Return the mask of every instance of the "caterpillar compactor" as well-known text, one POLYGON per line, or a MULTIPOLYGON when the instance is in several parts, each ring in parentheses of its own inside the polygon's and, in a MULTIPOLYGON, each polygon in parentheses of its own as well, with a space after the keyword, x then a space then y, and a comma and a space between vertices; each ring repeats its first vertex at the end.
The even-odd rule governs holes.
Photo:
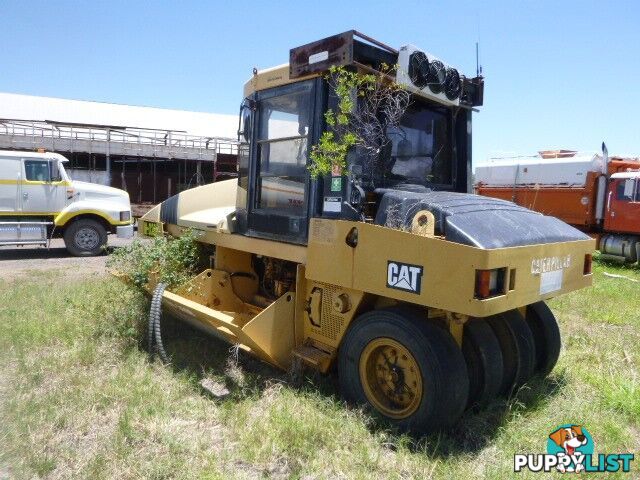
POLYGON ((237 178, 184 191, 153 208, 139 221, 142 234, 150 236, 159 232, 177 237, 192 229, 200 242, 216 246, 211 266, 184 287, 162 293, 162 306, 175 316, 219 336, 282 370, 300 363, 322 372, 336 371, 344 398, 352 403, 367 405, 400 428, 423 432, 452 425, 466 408, 484 404, 499 395, 508 395, 534 375, 550 373, 560 352, 560 334, 555 318, 544 302, 549 298, 591 285, 593 240, 567 224, 508 202, 471 194, 471 114, 483 101, 483 77, 468 78, 433 55, 411 45, 396 50, 353 30, 290 50, 290 64, 255 72, 245 86, 239 121, 240 156, 237 178), (364 73, 380 72, 385 64, 398 66, 391 79, 411 92, 411 101, 398 125, 386 133, 390 141, 371 167, 357 147, 348 153, 346 169, 315 179, 309 174, 310 150, 327 128, 325 113, 337 100, 326 72, 333 65, 364 73))

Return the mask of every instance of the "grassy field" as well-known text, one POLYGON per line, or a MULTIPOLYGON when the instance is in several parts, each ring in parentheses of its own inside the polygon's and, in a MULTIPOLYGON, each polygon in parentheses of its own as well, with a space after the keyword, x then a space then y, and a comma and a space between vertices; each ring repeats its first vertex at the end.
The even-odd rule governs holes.
MULTIPOLYGON (((395 433, 362 412, 345 406, 337 394, 335 378, 309 375, 295 384, 285 375, 242 355, 237 358, 227 345, 182 327, 173 327, 170 349, 176 362, 169 368, 150 361, 139 343, 147 302, 138 294, 112 279, 61 285, 55 271, 0 285, 0 479, 7 478, 368 478, 513 478, 513 453, 545 452, 547 435, 559 424, 571 422, 587 426, 595 441, 596 452, 638 452, 640 448, 640 283, 604 276, 605 271, 640 280, 640 271, 596 264, 596 286, 550 302, 559 319, 564 341, 560 362, 548 379, 534 378, 511 399, 497 401, 480 413, 468 412, 454 430, 419 439, 395 433), (198 384, 204 377, 226 385, 231 394, 220 401, 207 396, 198 384)), ((545 475, 527 472, 519 478, 539 478, 545 475)), ((635 461, 633 477, 638 478, 640 466, 635 461)), ((623 478, 623 474, 608 474, 606 478, 623 478)))

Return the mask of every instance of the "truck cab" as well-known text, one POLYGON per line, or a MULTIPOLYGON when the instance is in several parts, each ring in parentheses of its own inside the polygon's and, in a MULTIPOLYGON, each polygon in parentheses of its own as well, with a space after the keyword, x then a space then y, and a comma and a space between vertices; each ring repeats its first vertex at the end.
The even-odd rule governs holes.
POLYGON ((616 232, 640 235, 640 171, 613 173, 610 178, 605 221, 604 226, 605 230, 609 232, 616 232))
POLYGON ((125 238, 133 236, 133 229, 129 197, 125 191, 105 186, 71 180, 63 166, 68 160, 61 155, 54 153, 0 151, 0 245, 36 245, 47 246, 51 238, 62 237, 69 253, 79 256, 100 254, 107 242, 107 234, 112 233, 125 238))

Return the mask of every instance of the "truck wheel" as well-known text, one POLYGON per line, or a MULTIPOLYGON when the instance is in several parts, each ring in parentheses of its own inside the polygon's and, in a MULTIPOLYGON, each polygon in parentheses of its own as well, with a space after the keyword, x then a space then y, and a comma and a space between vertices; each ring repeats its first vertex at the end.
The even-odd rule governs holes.
POLYGON ((350 328, 341 344, 338 357, 338 372, 341 391, 346 399, 356 404, 367 404, 401 429, 423 433, 453 424, 463 412, 467 401, 469 384, 464 359, 454 340, 448 332, 428 322, 425 316, 410 309, 391 308, 364 313, 350 328))
POLYGON ((538 302, 528 306, 525 319, 527 324, 532 332, 535 344, 536 358, 535 371, 546 377, 552 371, 558 360, 561 348, 561 336, 558 324, 554 315, 547 305, 543 302, 538 302))
POLYGON ((501 348, 503 359, 503 379, 499 394, 507 396, 511 394, 514 389, 522 385, 534 374, 535 360, 535 345, 532 333, 521 314, 515 310, 494 315, 486 319, 496 335, 501 348))
POLYGON ((72 255, 79 256, 94 256, 102 253, 103 249, 107 242, 107 233, 104 227, 97 221, 90 219, 80 219, 75 221, 65 229, 64 236, 64 240, 66 248, 72 255))
POLYGON ((467 366, 469 381, 469 397, 467 407, 478 406, 484 406, 499 395, 503 380, 503 359, 500 344, 493 331, 487 322, 481 319, 473 319, 464 325, 464 331, 462 343, 462 350, 467 366))

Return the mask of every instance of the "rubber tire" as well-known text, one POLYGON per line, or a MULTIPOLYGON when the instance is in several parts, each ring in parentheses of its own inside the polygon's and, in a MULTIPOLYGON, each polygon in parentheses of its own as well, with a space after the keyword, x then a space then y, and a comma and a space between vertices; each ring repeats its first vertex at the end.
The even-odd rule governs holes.
POLYGON ((462 351, 467 366, 469 381, 469 394, 467 408, 485 406, 499 395, 502 384, 504 367, 501 347, 495 334, 489 324, 484 319, 472 319, 464 325, 462 345, 462 351))
POLYGON ((90 219, 78 219, 66 228, 63 235, 66 248, 73 256, 95 256, 100 254, 104 251, 103 247, 107 244, 107 233, 103 225, 97 221, 90 219), (86 250, 76 245, 74 239, 77 231, 82 228, 90 228, 96 231, 100 239, 99 243, 93 250, 86 250))
POLYGON ((510 396, 514 390, 521 386, 533 376, 536 361, 535 344, 533 335, 522 315, 516 309, 491 316, 486 319, 493 330, 501 347, 503 359, 503 379, 500 391, 500 395, 510 396))
POLYGON ((425 433, 449 426, 456 422, 463 412, 467 403, 469 382, 464 358, 453 338, 448 332, 429 322, 424 313, 408 308, 394 307, 368 312, 362 315, 351 325, 341 343, 338 355, 338 373, 341 392, 347 401, 359 405, 367 405, 374 411, 374 406, 369 404, 360 381, 359 364, 361 354, 370 341, 380 337, 392 338, 402 344, 412 353, 422 372, 423 388, 422 400, 416 411, 410 416, 403 419, 392 419, 379 412, 378 413, 402 430, 410 430, 415 433, 425 433))
POLYGON ((558 323, 554 315, 548 306, 543 302, 538 302, 528 306, 525 319, 532 332, 534 338, 536 353, 536 359, 535 372, 544 376, 548 375, 554 368, 559 358, 561 347, 561 335, 558 323))

